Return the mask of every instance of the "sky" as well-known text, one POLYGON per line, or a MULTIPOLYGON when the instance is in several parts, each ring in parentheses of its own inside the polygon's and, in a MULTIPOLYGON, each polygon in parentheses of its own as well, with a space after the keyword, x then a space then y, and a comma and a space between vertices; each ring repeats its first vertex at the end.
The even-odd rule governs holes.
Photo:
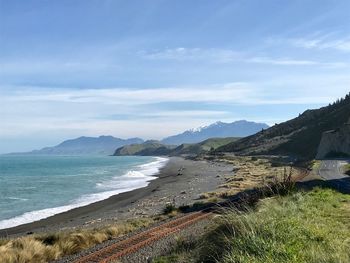
POLYGON ((57 144, 65 139, 83 136, 111 135, 122 138, 139 137, 146 139, 158 139, 217 121, 231 122, 242 119, 266 123, 272 125, 295 117, 303 111, 324 106, 349 92, 350 82, 350 0, 292 0, 288 1, 272 0, 127 0, 122 1, 116 0, 0 0, 0 153, 31 150, 57 144))

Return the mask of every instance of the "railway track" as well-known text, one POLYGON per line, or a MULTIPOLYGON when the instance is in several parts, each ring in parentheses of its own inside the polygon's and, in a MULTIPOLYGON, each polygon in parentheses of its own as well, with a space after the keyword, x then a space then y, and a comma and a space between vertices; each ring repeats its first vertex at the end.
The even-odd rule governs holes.
POLYGON ((113 262, 146 246, 169 235, 173 234, 199 221, 212 216, 211 212, 199 211, 201 212, 194 212, 158 226, 130 237, 124 240, 115 243, 78 259, 73 262, 75 263, 104 263, 113 262))
MULTIPOLYGON (((148 246, 154 242, 179 231, 199 221, 207 218, 213 215, 212 209, 213 207, 196 212, 191 213, 149 229, 148 230, 112 244, 75 260, 74 263, 105 263, 114 262, 123 257, 133 253, 144 247, 148 246)), ((307 176, 308 172, 306 169, 301 168, 297 168, 298 176, 292 179, 293 181, 297 181, 301 180, 307 176)), ((230 206, 234 203, 240 201, 239 197, 221 203, 221 207, 230 206)))

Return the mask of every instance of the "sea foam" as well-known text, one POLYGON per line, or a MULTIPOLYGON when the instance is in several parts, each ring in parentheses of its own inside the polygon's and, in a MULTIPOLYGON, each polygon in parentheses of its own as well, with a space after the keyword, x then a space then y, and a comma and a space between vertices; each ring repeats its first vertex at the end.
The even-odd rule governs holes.
POLYGON ((167 158, 155 157, 155 161, 140 165, 133 170, 129 171, 121 176, 116 176, 111 180, 105 182, 97 183, 96 188, 100 190, 106 190, 101 192, 84 195, 74 200, 70 204, 28 212, 18 216, 0 221, 0 229, 4 229, 37 221, 64 212, 100 201, 104 200, 114 195, 130 191, 147 186, 151 180, 156 179, 155 175, 159 172, 161 168, 165 166, 168 160, 167 158))

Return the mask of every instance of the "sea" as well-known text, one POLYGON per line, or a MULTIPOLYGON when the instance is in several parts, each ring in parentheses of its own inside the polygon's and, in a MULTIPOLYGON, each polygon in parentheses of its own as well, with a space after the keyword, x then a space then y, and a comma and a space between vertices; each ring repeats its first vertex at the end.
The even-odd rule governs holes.
POLYGON ((8 228, 35 221, 82 206, 106 199, 113 195, 147 186, 151 180, 155 179, 159 171, 169 159, 158 157, 130 156, 55 156, 49 155, 45 156, 39 155, 0 155, 0 229, 8 228))

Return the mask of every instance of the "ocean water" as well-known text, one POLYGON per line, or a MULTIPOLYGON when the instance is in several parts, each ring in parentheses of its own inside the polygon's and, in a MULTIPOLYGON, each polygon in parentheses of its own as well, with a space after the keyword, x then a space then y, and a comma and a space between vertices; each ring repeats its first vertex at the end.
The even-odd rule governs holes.
POLYGON ((98 156, 39 156, 20 155, 16 156, 0 156, 0 229, 11 227, 39 220, 78 207, 102 200, 116 194, 147 186, 154 177, 165 164, 168 159, 157 157, 138 157, 134 156, 126 157, 98 156))

